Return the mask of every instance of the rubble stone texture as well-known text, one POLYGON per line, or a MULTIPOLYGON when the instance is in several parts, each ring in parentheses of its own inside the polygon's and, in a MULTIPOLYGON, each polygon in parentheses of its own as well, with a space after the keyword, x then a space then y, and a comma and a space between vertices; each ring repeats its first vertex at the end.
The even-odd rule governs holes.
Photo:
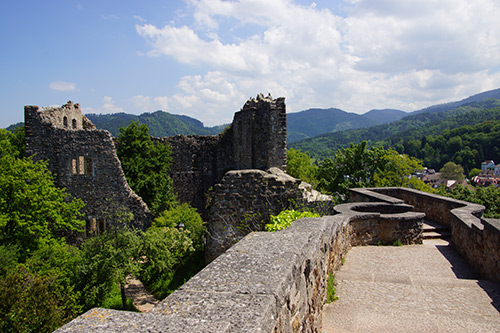
POLYGON ((41 108, 37 106, 25 106, 26 156, 32 156, 34 160, 48 160, 48 168, 55 176, 55 185, 65 189, 73 196, 82 199, 86 205, 84 209, 85 218, 87 222, 87 234, 99 233, 108 228, 115 219, 106 217, 112 216, 118 212, 131 212, 134 216, 131 226, 144 230, 151 224, 151 213, 143 200, 131 190, 124 176, 111 134, 105 130, 99 130, 83 115, 79 105, 69 102, 61 107, 53 107, 41 108))

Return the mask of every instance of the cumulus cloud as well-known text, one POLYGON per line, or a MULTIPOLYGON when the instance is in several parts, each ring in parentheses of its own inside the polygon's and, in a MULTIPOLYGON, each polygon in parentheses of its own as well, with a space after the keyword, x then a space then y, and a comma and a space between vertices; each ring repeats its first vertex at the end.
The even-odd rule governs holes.
POLYGON ((135 95, 131 100, 132 108, 141 112, 141 113, 154 111, 161 110, 165 111, 168 110, 168 97, 164 96, 159 96, 153 97, 141 95, 135 95))
POLYGON ((91 107, 84 107, 83 109, 84 113, 109 114, 114 113, 126 112, 125 111, 122 107, 116 105, 112 97, 108 96, 105 96, 102 101, 102 105, 93 108, 91 107))
POLYGON ((495 0, 470 1, 466 0, 346 0, 343 4, 343 16, 337 15, 333 10, 322 8, 314 3, 308 6, 300 5, 291 0, 189 0, 193 24, 176 26, 172 23, 159 27, 150 24, 136 25, 136 31, 150 44, 149 56, 166 56, 200 70, 200 74, 183 77, 178 84, 179 92, 168 98, 170 111, 203 113, 200 119, 209 122, 222 117, 226 122, 247 98, 260 92, 287 97, 288 111, 298 111, 310 107, 340 107, 348 111, 365 112, 372 108, 391 107, 410 111, 436 103, 462 98, 486 90, 500 87, 499 71, 491 71, 500 64, 500 18, 500 4, 495 0))
POLYGON ((69 82, 63 81, 54 81, 49 84, 49 88, 52 90, 59 91, 76 91, 76 83, 69 82))

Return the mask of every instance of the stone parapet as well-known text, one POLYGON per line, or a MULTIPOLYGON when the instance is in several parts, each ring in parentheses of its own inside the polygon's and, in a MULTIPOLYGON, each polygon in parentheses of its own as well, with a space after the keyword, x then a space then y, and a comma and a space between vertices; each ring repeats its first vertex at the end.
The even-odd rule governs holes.
POLYGON ((335 206, 335 212, 349 216, 354 232, 352 246, 382 244, 389 245, 399 241, 402 245, 417 244, 422 244, 422 229, 425 213, 419 212, 413 212, 413 206, 399 203, 397 204, 390 204, 378 202, 364 202, 360 203, 351 203, 335 206))
POLYGON ((500 280, 500 221, 495 219, 486 219, 482 218, 485 207, 481 205, 471 203, 407 188, 375 188, 365 189, 351 189, 351 201, 380 201, 381 195, 396 198, 415 207, 415 211, 425 212, 426 218, 447 226, 451 229, 452 243, 460 254, 486 279, 500 280))
POLYGON ((140 314, 102 309, 93 309, 59 329, 58 332, 71 332, 79 330, 101 332, 119 331, 124 332, 150 331, 155 332, 216 332, 319 332, 321 328, 321 310, 326 298, 328 272, 340 266, 342 258, 350 247, 352 230, 348 219, 340 215, 320 218, 303 219, 293 223, 291 227, 275 233, 255 232, 249 234, 234 246, 216 259, 174 293, 161 302, 147 314, 140 314))

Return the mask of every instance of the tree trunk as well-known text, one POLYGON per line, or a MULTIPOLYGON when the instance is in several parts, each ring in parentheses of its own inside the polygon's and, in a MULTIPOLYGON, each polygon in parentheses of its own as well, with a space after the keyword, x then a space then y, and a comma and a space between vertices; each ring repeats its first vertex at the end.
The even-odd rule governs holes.
POLYGON ((124 283, 120 283, 121 296, 122 300, 122 309, 125 310, 127 309, 127 298, 125 292, 125 285, 124 283))

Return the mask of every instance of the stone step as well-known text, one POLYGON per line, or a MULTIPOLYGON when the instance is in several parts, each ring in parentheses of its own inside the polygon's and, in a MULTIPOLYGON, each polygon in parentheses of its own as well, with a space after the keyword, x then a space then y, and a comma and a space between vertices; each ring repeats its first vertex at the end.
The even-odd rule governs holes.
POLYGON ((423 239, 450 239, 451 237, 451 232, 449 228, 448 227, 429 220, 425 220, 423 226, 423 239))
POLYGON ((423 225, 423 230, 424 232, 429 231, 449 231, 450 229, 448 227, 444 226, 433 226, 426 224, 423 225))
POLYGON ((451 237, 451 233, 449 230, 446 230, 442 231, 424 231, 423 234, 423 239, 450 239, 451 237))

